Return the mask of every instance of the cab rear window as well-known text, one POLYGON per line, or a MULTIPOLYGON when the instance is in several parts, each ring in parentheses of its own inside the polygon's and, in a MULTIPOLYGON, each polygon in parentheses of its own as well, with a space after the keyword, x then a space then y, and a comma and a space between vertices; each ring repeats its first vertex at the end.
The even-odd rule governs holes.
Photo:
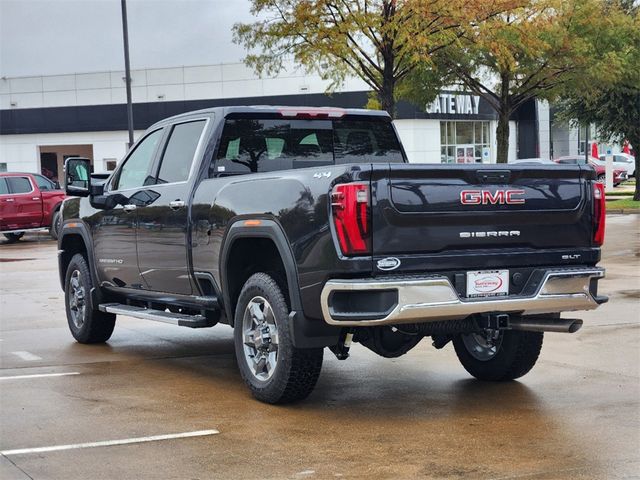
POLYGON ((216 160, 211 169, 210 176, 219 176, 331 165, 348 163, 379 162, 400 162, 404 161, 396 134, 390 122, 377 120, 313 120, 258 118, 235 118, 226 120, 217 154, 216 160))

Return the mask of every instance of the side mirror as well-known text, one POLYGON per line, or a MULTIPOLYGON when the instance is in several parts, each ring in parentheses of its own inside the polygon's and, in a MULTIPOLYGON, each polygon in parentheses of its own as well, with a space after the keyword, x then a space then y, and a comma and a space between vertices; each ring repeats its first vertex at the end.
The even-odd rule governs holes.
POLYGON ((85 158, 77 157, 71 157, 66 160, 64 169, 65 173, 65 190, 66 194, 71 196, 88 197, 90 194, 91 181, 90 170, 90 160, 85 158))

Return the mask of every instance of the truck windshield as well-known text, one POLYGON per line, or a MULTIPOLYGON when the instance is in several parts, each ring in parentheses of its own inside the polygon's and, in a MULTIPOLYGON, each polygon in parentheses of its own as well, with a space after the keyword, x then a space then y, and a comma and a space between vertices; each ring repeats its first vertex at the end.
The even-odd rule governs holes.
POLYGON ((238 118, 226 120, 216 160, 211 172, 211 176, 272 171, 349 163, 395 163, 404 161, 398 140, 390 121, 358 119, 329 120, 268 119, 238 118))

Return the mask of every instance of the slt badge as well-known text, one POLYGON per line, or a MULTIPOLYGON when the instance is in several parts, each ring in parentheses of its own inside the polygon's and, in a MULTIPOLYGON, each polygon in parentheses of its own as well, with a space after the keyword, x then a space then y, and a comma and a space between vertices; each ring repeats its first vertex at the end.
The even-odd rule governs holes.
POLYGON ((400 266, 401 262, 398 258, 394 257, 387 257, 377 261, 377 267, 379 270, 388 271, 396 269, 400 266))

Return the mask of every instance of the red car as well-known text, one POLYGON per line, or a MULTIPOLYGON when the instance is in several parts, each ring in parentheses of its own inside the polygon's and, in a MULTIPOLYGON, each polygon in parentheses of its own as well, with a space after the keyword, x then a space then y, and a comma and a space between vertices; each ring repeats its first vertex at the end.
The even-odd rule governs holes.
MULTIPOLYGON (((595 169, 597 177, 597 181, 601 183, 605 183, 606 168, 599 159, 590 156, 589 165, 595 169)), ((585 164, 585 157, 582 155, 573 155, 569 156, 562 156, 555 160, 556 163, 563 164, 585 164)), ((613 171, 613 180, 614 186, 617 186, 628 179, 626 169, 616 168, 613 171)))
POLYGON ((11 243, 20 239, 26 231, 48 229, 53 239, 57 238, 61 219, 60 210, 65 194, 58 185, 42 175, 29 173, 0 173, 0 231, 11 243))

